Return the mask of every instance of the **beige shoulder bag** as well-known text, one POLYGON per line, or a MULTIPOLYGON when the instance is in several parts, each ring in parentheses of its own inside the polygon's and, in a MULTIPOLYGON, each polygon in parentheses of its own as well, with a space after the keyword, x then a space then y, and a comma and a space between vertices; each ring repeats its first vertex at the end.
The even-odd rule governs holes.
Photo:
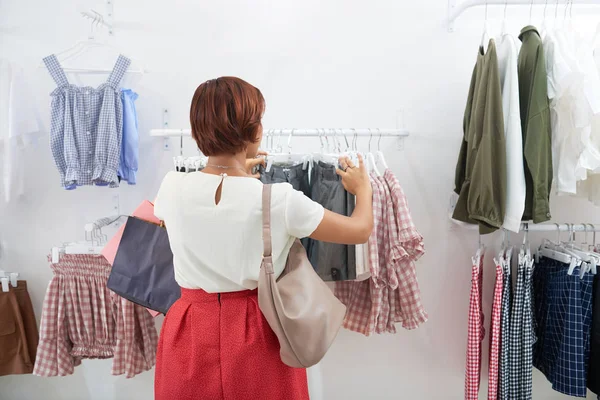
POLYGON ((323 358, 336 336, 344 319, 346 308, 336 297, 314 270, 300 241, 296 239, 289 252, 285 269, 278 279, 275 278, 273 266, 270 223, 271 203, 271 185, 264 185, 262 202, 263 218, 263 235, 264 249, 258 285, 258 294, 259 306, 270 326, 278 338, 281 348, 280 353, 282 361, 289 366, 299 368, 309 367, 317 363, 323 358))

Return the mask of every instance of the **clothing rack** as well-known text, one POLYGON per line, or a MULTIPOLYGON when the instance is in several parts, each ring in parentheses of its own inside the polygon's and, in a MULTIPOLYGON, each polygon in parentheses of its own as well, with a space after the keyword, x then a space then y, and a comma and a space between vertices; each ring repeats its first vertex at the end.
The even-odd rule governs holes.
MULTIPOLYGON (((479 6, 494 5, 500 5, 504 6, 511 5, 520 5, 531 6, 534 4, 548 6, 555 6, 558 2, 554 0, 466 0, 462 1, 456 0, 448 0, 448 32, 454 32, 454 24, 457 18, 468 9, 479 6)), ((577 5, 600 5, 600 0, 576 0, 577 5)), ((561 5, 565 5, 563 1, 561 5)))
MULTIPOLYGON (((543 223, 539 224, 527 223, 521 223, 520 232, 591 232, 600 232, 600 223, 596 224, 588 223, 573 224, 569 223, 543 223)), ((464 224, 468 230, 477 230, 479 226, 475 224, 469 225, 464 224)), ((460 226, 463 226, 462 222, 460 226)))
MULTIPOLYGON (((409 132, 404 129, 391 129, 369 128, 353 129, 355 128, 328 128, 302 129, 290 128, 270 129, 264 128, 262 131, 270 136, 283 136, 304 137, 325 137, 346 136, 369 137, 409 137, 409 132)), ((152 129, 149 136, 158 137, 170 137, 191 136, 191 129, 152 129)))

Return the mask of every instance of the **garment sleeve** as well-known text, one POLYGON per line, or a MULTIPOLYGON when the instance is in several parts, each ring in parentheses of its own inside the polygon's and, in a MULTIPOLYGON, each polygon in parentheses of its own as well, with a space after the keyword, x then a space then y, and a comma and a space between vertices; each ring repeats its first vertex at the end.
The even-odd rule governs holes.
POLYGON ((57 95, 52 98, 51 111, 52 109, 51 120, 50 144, 53 157, 57 167, 62 176, 64 176, 67 168, 65 155, 64 134, 64 108, 65 106, 63 97, 57 95))
POLYGON ((462 188, 466 177, 466 168, 468 148, 467 134, 470 120, 475 86, 477 66, 473 69, 473 71, 468 96, 467 102, 463 119, 463 133, 460 150, 455 172, 455 186, 454 190, 456 194, 460 194, 462 188))
POLYGON ((322 220, 324 215, 324 209, 322 205, 312 200, 301 192, 293 189, 291 185, 285 183, 286 196, 285 197, 285 222, 288 234, 293 237, 302 238, 310 236, 316 229, 322 220))
POLYGON ((551 188, 553 173, 550 118, 549 103, 547 93, 547 78, 543 48, 540 46, 537 51, 536 68, 532 91, 533 95, 529 103, 530 116, 527 122, 527 133, 524 145, 524 155, 532 180, 532 218, 534 223, 540 223, 550 220, 549 196, 551 188))
POLYGON ((501 90, 497 58, 492 55, 490 59, 490 64, 487 78, 487 88, 482 119, 478 121, 481 125, 481 135, 477 153, 475 157, 468 197, 467 209, 470 217, 479 223, 480 234, 490 233, 498 229, 503 225, 506 208, 506 190, 507 185, 506 164, 506 145, 504 129, 504 121, 501 90))
POLYGON ((173 209, 173 204, 175 200, 175 195, 178 182, 182 179, 185 174, 174 171, 170 171, 163 179, 154 203, 154 214, 159 220, 164 221, 168 218, 169 210, 173 209))
POLYGON ((122 154, 123 167, 129 170, 127 176, 132 179, 129 182, 130 184, 135 183, 135 173, 138 169, 139 150, 138 146, 139 138, 138 124, 135 105, 135 101, 138 97, 138 94, 128 89, 129 90, 122 93, 123 99, 123 156, 122 154))

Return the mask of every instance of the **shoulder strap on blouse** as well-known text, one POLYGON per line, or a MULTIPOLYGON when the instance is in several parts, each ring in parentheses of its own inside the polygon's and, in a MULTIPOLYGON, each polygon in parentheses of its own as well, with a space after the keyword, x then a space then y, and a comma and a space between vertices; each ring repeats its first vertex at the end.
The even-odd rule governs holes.
POLYGON ((46 57, 43 60, 51 76, 59 87, 64 85, 68 85, 68 81, 65 73, 56 56, 53 54, 46 57))
POLYGON ((107 81, 108 84, 116 88, 117 88, 120 82, 127 70, 131 62, 131 60, 123 55, 119 55, 114 67, 107 81))
POLYGON ((263 225, 262 229, 263 239, 263 257, 271 257, 272 253, 272 243, 270 222, 271 218, 271 200, 272 184, 263 184, 262 201, 262 217, 263 225))

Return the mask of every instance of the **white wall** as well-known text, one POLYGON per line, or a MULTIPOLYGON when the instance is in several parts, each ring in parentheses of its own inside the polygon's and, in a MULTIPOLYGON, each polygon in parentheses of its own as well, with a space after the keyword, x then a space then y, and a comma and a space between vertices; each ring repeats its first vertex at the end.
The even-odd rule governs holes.
MULTIPOLYGON (((9 249, 0 266, 21 273, 27 279, 38 319, 50 271, 45 259, 50 247, 64 241, 82 239, 84 223, 111 214, 113 195, 119 194, 122 213, 130 212, 142 199, 152 199, 177 147, 173 140, 173 152, 164 152, 161 139, 150 138, 147 131, 161 125, 161 109, 169 108, 171 127, 187 127, 189 103, 194 90, 201 81, 222 75, 237 75, 260 87, 267 100, 266 127, 395 127, 397 109, 405 109, 405 123, 412 133, 399 151, 392 140, 381 140, 388 162, 404 186, 416 224, 426 239, 427 254, 418 265, 420 284, 430 321, 418 330, 368 338, 343 331, 321 366, 325 399, 460 399, 463 395, 467 313, 470 282, 470 257, 477 245, 477 234, 451 226, 446 215, 460 137, 463 110, 482 25, 483 9, 469 11, 457 22, 455 34, 445 30, 446 0, 401 1, 397 0, 266 1, 225 0, 217 2, 199 1, 115 0, 115 17, 124 27, 117 29, 113 42, 152 71, 148 75, 127 82, 139 93, 138 112, 141 131, 139 185, 112 190, 101 188, 81 188, 72 192, 61 189, 47 141, 43 141, 26 153, 27 195, 0 211, 0 237, 9 249)), ((86 36, 90 25, 77 15, 79 10, 93 7, 102 13, 103 5, 80 1, 5 0, 0 3, 0 55, 31 69, 31 79, 45 116, 53 83, 44 70, 35 69, 43 56, 65 49, 86 36)), ((72 377, 58 378, 15 376, 0 378, 0 399, 96 400, 152 398, 153 373, 146 373, 131 380, 110 377, 110 361, 85 361, 72 377)), ((600 223, 598 209, 579 199, 562 198, 551 201, 555 221, 600 223)), ((561 399, 538 372, 534 375, 534 398, 561 399)), ((508 13, 513 33, 528 22, 529 7, 510 7, 508 13)), ((484 304, 487 324, 493 288, 492 265, 485 266, 484 304)), ((492 30, 498 33, 503 9, 489 7, 492 30)), ((296 139, 293 143, 298 150, 318 149, 318 140, 296 139)), ((583 29, 594 31, 593 14, 587 18, 576 17, 583 29)), ((486 239, 492 247, 499 244, 500 235, 486 239)), ((541 8, 535 8, 533 22, 540 23, 541 8)), ((193 144, 186 142, 185 153, 193 153, 193 144)), ((484 356, 483 375, 487 375, 487 356, 484 356)), ((483 376, 481 393, 485 393, 487 379, 483 376)), ((99 64, 94 60, 82 60, 85 65, 99 64)))

